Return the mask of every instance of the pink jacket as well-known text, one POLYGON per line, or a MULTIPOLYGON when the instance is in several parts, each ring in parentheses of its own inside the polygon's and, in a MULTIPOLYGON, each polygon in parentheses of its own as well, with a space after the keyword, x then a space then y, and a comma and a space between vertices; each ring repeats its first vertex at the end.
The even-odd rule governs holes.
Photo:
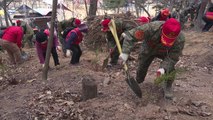
POLYGON ((207 19, 212 20, 213 20, 213 12, 208 12, 210 11, 206 12, 205 16, 206 16, 207 19))
MULTIPOLYGON (((44 64, 45 60, 44 56, 42 55, 46 54, 47 46, 47 44, 48 40, 46 43, 42 44, 36 41, 35 44, 36 49, 39 60, 41 64, 44 64)), ((57 36, 54 36, 53 43, 53 47, 57 47, 59 44, 57 36)))

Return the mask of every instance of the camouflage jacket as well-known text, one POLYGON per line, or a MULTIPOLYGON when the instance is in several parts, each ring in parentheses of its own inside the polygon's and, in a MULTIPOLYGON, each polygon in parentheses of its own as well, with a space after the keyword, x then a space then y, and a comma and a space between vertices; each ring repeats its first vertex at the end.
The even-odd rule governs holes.
POLYGON ((25 22, 23 21, 21 21, 21 25, 24 29, 25 33, 25 35, 29 35, 29 36, 34 34, 34 32, 31 26, 25 22))
MULTIPOLYGON (((135 27, 134 26, 128 23, 123 21, 120 19, 116 19, 115 21, 116 29, 118 37, 119 39, 121 35, 121 34, 126 31, 131 29, 135 27)), ((111 40, 112 42, 115 41, 113 36, 111 32, 112 31, 108 31, 106 34, 106 37, 110 43, 111 40)))
POLYGON ((154 56, 164 59, 164 63, 162 64, 171 64, 175 65, 179 59, 179 56, 182 55, 182 51, 184 47, 185 38, 183 34, 184 33, 180 33, 172 47, 169 48, 162 45, 160 40, 161 38, 161 26, 163 25, 164 21, 157 21, 142 25, 144 26, 139 26, 135 28, 125 32, 127 36, 125 37, 129 38, 124 40, 122 52, 125 53, 130 54, 131 51, 134 46, 134 42, 141 41, 142 41, 142 46, 141 53, 145 54, 147 56, 145 57, 154 56))
POLYGON ((71 19, 60 21, 62 22, 58 22, 57 26, 58 30, 58 34, 61 39, 62 37, 62 32, 67 28, 75 28, 75 26, 73 24, 74 18, 69 18, 71 19))

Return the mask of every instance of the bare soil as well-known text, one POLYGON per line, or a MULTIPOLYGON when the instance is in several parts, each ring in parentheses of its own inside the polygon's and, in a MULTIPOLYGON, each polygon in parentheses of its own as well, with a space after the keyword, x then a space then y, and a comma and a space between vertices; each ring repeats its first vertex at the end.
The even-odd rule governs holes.
MULTIPOLYGON (((145 82, 140 85, 143 94, 141 99, 136 97, 130 89, 124 80, 125 76, 122 69, 118 67, 101 70, 103 60, 107 56, 107 52, 97 50, 93 51, 89 49, 83 44, 81 45, 83 52, 79 65, 69 65, 70 58, 64 58, 60 53, 60 59, 61 67, 56 69, 54 66, 51 57, 50 64, 50 69, 48 73, 48 80, 41 80, 42 70, 35 52, 35 48, 30 49, 26 48, 24 50, 31 56, 29 60, 19 66, 14 67, 8 64, 6 53, 0 53, 4 60, 2 60, 4 67, 1 67, 0 88, 0 119, 3 120, 212 120, 213 118, 213 60, 213 33, 211 32, 202 33, 191 31, 184 31, 186 38, 186 42, 183 55, 175 68, 182 70, 177 75, 173 85, 174 97, 172 100, 168 100, 164 99, 161 86, 155 85, 154 80, 156 76, 156 70, 158 69, 160 60, 156 59, 150 66, 145 82), (98 93, 97 97, 86 101, 82 101, 82 79, 86 78, 91 76, 95 81, 98 87, 98 93)), ((130 67, 131 75, 135 77, 137 59, 132 59, 130 62, 130 67)), ((132 58, 136 58, 139 47, 132 54, 132 58)))

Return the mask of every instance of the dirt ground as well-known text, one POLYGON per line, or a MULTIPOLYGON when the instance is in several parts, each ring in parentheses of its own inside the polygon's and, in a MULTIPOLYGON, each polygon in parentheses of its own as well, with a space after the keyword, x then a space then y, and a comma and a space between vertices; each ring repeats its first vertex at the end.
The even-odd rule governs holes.
MULTIPOLYGON (((1 67, 0 86, 0 120, 213 120, 213 51, 213 33, 211 32, 202 33, 191 31, 184 31, 186 38, 186 42, 183 55, 175 68, 182 70, 178 74, 173 85, 174 97, 172 100, 168 100, 164 99, 162 89, 160 86, 154 84, 154 81, 159 64, 159 60, 156 59, 151 65, 145 81, 143 84, 139 84, 143 93, 142 98, 137 98, 130 89, 124 80, 125 76, 122 69, 118 68, 109 68, 102 70, 101 68, 103 60, 107 56, 107 51, 92 51, 82 45, 83 53, 79 65, 69 65, 70 58, 64 58, 60 53, 60 60, 61 66, 58 70, 54 66, 51 57, 50 65, 50 69, 48 73, 48 80, 45 81, 41 79, 42 71, 35 52, 35 48, 31 49, 25 49, 26 52, 31 55, 30 59, 21 65, 16 67, 8 65, 6 53, 2 53, 4 66, 1 67), (97 97, 86 101, 82 100, 82 80, 86 78, 94 79, 97 85, 98 94, 97 97)), ((136 64, 137 60, 132 60, 130 63, 131 76, 135 76, 136 70, 136 64)), ((137 51, 132 54, 132 58, 137 58, 137 51)))

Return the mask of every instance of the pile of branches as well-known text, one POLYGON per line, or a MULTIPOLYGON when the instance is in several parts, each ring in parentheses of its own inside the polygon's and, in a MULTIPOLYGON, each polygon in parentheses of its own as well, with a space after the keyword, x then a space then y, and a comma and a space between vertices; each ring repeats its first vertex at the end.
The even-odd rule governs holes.
POLYGON ((101 30, 102 26, 101 28, 101 21, 105 19, 105 18, 109 18, 122 19, 124 21, 128 22, 132 24, 132 23, 136 25, 135 23, 130 20, 133 20, 134 22, 135 16, 124 14, 110 14, 108 15, 96 16, 91 20, 88 21, 89 32, 88 33, 85 37, 85 41, 84 41, 86 46, 91 49, 97 50, 98 49, 102 50, 106 48, 107 44, 106 46, 106 40, 105 35, 101 30))

